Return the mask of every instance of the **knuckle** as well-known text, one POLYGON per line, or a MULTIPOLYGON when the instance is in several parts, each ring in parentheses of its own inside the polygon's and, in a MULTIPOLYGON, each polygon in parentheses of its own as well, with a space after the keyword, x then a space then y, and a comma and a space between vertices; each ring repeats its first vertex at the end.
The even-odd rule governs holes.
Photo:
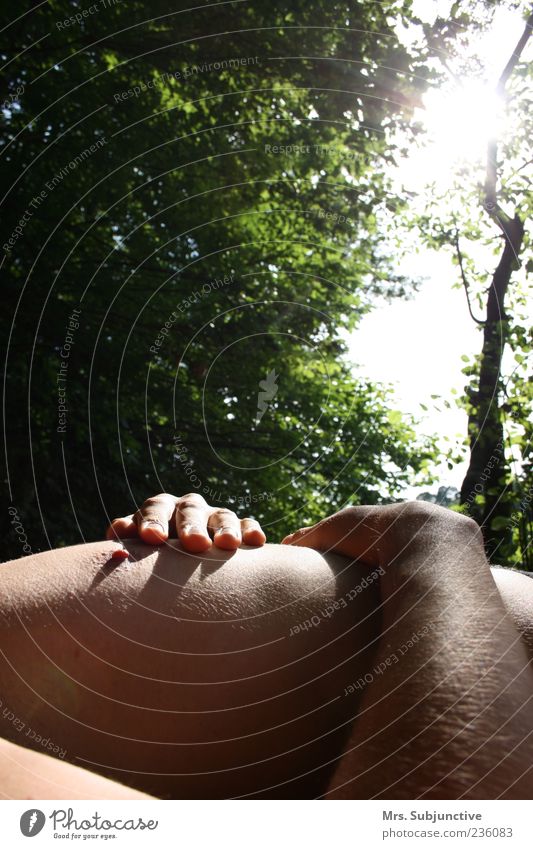
POLYGON ((227 508, 220 508, 215 511, 216 516, 220 517, 224 519, 237 519, 235 512, 230 510, 227 508))
POLYGON ((158 507, 162 506, 165 502, 166 496, 165 494, 161 494, 152 496, 145 500, 143 504, 143 508, 158 507))
POLYGON ((201 507, 205 506, 205 501, 202 496, 196 493, 188 493, 180 498, 178 506, 180 510, 185 509, 192 508, 201 507))

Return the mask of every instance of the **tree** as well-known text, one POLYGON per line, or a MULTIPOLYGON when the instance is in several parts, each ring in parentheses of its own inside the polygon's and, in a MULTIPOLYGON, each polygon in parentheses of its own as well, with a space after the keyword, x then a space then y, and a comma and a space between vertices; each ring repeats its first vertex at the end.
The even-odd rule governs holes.
MULTIPOLYGON (((461 489, 460 498, 462 504, 469 504, 478 497, 478 519, 483 527, 488 555, 492 558, 506 558, 512 549, 512 527, 510 523, 513 504, 506 491, 510 484, 510 472, 506 458, 504 426, 505 413, 502 408, 502 358, 509 335, 510 318, 507 314, 506 299, 513 272, 519 268, 525 233, 524 222, 519 206, 510 214, 505 211, 498 196, 498 141, 494 135, 488 143, 486 176, 484 191, 484 208, 503 236, 504 246, 488 289, 483 327, 483 342, 475 384, 469 389, 469 409, 468 430, 470 441, 470 462, 461 489)), ((533 18, 531 13, 522 35, 500 77, 496 93, 503 98, 509 80, 530 37, 533 18)))
MULTIPOLYGON (((527 327, 527 272, 531 270, 531 262, 521 262, 531 245, 531 198, 529 190, 530 140, 533 129, 530 105, 532 70, 522 56, 531 28, 530 8, 525 29, 500 77, 496 92, 505 100, 505 127, 501 138, 489 141, 486 163, 462 163, 454 173, 448 173, 449 187, 439 194, 432 185, 426 194, 424 211, 417 223, 428 245, 451 255, 458 269, 458 280, 454 285, 465 290, 467 308, 480 333, 480 353, 472 362, 465 354, 467 385, 459 403, 468 414, 467 448, 470 462, 460 492, 461 509, 468 512, 482 525, 488 557, 501 564, 531 566, 531 554, 528 548, 532 525, 531 500, 531 410, 532 388, 528 372, 531 339, 527 327)), ((446 68, 455 80, 483 78, 483 68, 477 59, 461 49, 446 56, 446 68)), ((464 457, 462 446, 447 453, 450 468, 464 457)), ((487 24, 494 7, 486 3, 487 24)), ((469 20, 462 22, 468 33, 469 20)), ((458 123, 458 134, 465 131, 458 123)))
MULTIPOLYGON (((363 2, 219 4, 168 11, 168 4, 135 2, 98 4, 96 12, 76 17, 71 3, 56 0, 8 24, 1 53, 8 68, 3 115, 0 165, 6 354, 4 411, 8 493, 34 549, 100 536, 108 518, 137 506, 150 492, 200 490, 214 503, 236 503, 245 496, 251 512, 279 533, 345 503, 398 498, 404 483, 433 456, 431 441, 416 439, 412 422, 391 409, 388 392, 353 373, 345 363, 338 328, 354 328, 378 292, 393 297, 411 290, 412 283, 395 275, 382 220, 400 210, 405 202, 393 192, 384 169, 394 158, 383 127, 409 130, 412 111, 426 83, 423 50, 409 51, 395 35, 394 24, 409 17, 409 4, 363 2), (277 393, 257 423, 258 392, 271 372, 277 374, 277 393)), ((13 534, 5 555, 20 555, 20 544, 13 534)))

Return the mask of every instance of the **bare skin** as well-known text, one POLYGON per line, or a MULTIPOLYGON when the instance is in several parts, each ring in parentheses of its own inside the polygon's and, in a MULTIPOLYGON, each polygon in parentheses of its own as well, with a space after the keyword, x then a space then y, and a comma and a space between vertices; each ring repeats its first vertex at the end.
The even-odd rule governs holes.
MULTIPOLYGON (((450 512, 419 504, 376 508, 350 508, 286 539, 284 546, 262 546, 261 529, 254 526, 256 547, 242 546, 243 526, 236 527, 232 547, 217 546, 212 507, 195 502, 194 526, 209 543, 202 555, 186 551, 187 539, 180 534, 178 501, 165 502, 166 495, 149 500, 167 539, 173 533, 180 537, 155 548, 142 543, 146 504, 135 516, 114 521, 109 536, 125 530, 141 538, 124 543, 132 558, 121 563, 110 559, 120 542, 95 543, 35 556, 0 566, 0 697, 23 722, 68 750, 64 757, 150 794, 173 798, 248 796, 312 797, 487 798, 531 794, 528 699, 533 690, 525 649, 533 620, 533 580, 495 569, 500 595, 478 542, 476 526, 450 512), (430 621, 432 632, 364 687, 352 687, 430 621)), ((1 735, 39 749, 38 745, 3 718, 1 735)), ((13 773, 13 743, 7 761, 0 757, 0 788, 13 773)), ((32 781, 24 773, 16 786, 33 794, 32 781)), ((40 753, 39 778, 47 777, 42 763, 53 759, 40 753)))
MULTIPOLYGON (((505 577, 505 595, 513 610, 507 609, 485 558, 480 528, 471 520, 430 505, 415 503, 379 508, 349 508, 309 529, 302 529, 285 541, 293 545, 310 545, 360 558, 385 570, 380 584, 383 607, 382 636, 373 666, 387 669, 367 686, 344 754, 328 788, 327 798, 532 798, 533 792, 533 674, 527 648, 531 630, 530 618, 525 642, 518 629, 527 617, 527 602, 516 611, 517 582, 505 577), (413 635, 421 635, 430 624, 429 634, 414 641, 413 635)), ((521 592, 531 592, 527 577, 522 577, 521 592)))
POLYGON ((344 598, 368 573, 367 567, 308 549, 271 546, 225 551, 214 548, 202 555, 188 554, 176 540, 157 549, 133 539, 125 543, 131 559, 117 563, 110 557, 120 544, 108 541, 49 552, 0 566, 0 698, 26 725, 22 734, 12 722, 3 719, 1 733, 14 742, 36 745, 23 735, 29 726, 67 750, 64 758, 159 797, 208 798, 258 794, 312 797, 323 791, 334 753, 338 754, 355 707, 352 699, 342 698, 346 684, 366 670, 379 633, 377 579, 332 615, 320 614, 338 598, 344 598), (320 624, 292 635, 290 630, 317 614, 320 624))
POLYGON ((4 740, 0 740, 0 799, 32 799, 46 800, 60 799, 136 800, 148 799, 152 797, 84 769, 47 755, 4 740))
POLYGON ((146 500, 141 507, 133 514, 115 519, 110 523, 106 535, 108 539, 126 539, 138 537, 148 544, 158 545, 170 538, 179 538, 184 549, 192 553, 201 553, 213 546, 225 550, 234 551, 242 544, 250 546, 261 546, 266 542, 266 536, 258 522, 251 518, 240 519, 232 510, 209 506, 204 498, 197 493, 191 493, 180 496, 174 496, 168 493, 162 493, 146 500))

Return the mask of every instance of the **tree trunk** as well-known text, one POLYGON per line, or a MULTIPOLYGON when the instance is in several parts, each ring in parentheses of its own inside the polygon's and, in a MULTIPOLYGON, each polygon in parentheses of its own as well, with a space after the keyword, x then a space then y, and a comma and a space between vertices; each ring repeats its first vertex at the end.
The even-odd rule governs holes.
POLYGON ((471 393, 468 432, 470 440, 470 463, 461 488, 460 503, 470 506, 472 514, 482 526, 487 552, 490 559, 497 559, 497 550, 509 540, 510 524, 506 527, 491 528, 491 520, 494 516, 503 517, 511 515, 510 500, 505 498, 505 489, 509 479, 504 446, 503 418, 499 398, 501 363, 507 335, 507 319, 505 313, 505 299, 513 270, 517 267, 524 231, 523 222, 516 216, 505 223, 504 228, 506 244, 491 283, 488 296, 477 390, 471 393), (478 508, 475 503, 476 494, 483 497, 483 504, 478 508))

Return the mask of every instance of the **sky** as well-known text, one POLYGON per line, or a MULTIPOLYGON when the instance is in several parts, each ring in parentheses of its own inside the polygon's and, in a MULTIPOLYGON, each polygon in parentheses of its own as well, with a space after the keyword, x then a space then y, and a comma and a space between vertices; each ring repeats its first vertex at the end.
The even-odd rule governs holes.
MULTIPOLYGON (((374 381, 394 384, 395 408, 420 418, 419 433, 437 434, 443 446, 446 435, 455 445, 461 445, 467 430, 466 413, 453 407, 449 410, 430 396, 435 394, 453 402, 452 388, 461 394, 465 383, 463 355, 472 356, 481 350, 481 333, 469 315, 464 290, 451 288, 458 280, 458 271, 447 252, 424 249, 399 263, 398 272, 426 278, 422 286, 412 300, 395 299, 389 304, 385 302, 363 318, 357 330, 343 338, 347 341, 349 359, 360 366, 360 371, 374 381), (427 413, 420 407, 421 403, 428 407, 427 413)), ((492 89, 523 31, 524 24, 520 14, 498 8, 491 29, 476 39, 472 46, 472 53, 482 57, 487 85, 483 88, 478 81, 462 80, 460 85, 452 83, 448 92, 431 91, 425 98, 426 110, 418 110, 417 118, 424 123, 432 140, 423 148, 415 151, 401 165, 395 177, 407 190, 418 191, 438 174, 444 188, 458 156, 464 154, 464 145, 456 131, 457 123, 466 128, 468 143, 466 154, 469 162, 484 162, 486 154, 487 113, 494 114, 495 103, 492 89)), ((438 468, 439 485, 460 487, 468 465, 468 453, 463 449, 464 459, 450 471, 445 464, 438 468)), ((415 0, 415 11, 429 21, 438 13, 445 16, 451 3, 415 0)), ((410 487, 405 496, 412 497, 423 490, 410 487)), ((491 257, 488 268, 495 263, 491 257)))

